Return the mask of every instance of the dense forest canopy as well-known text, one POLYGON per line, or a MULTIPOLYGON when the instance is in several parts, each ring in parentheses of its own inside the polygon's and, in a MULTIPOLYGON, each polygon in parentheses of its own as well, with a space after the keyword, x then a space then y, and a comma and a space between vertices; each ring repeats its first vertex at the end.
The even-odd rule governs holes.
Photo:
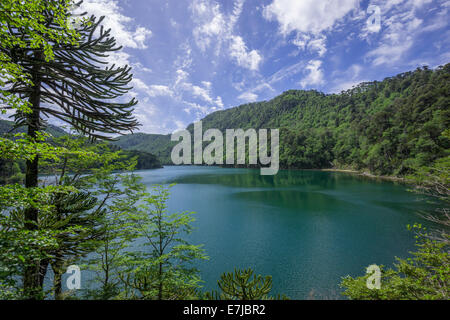
MULTIPOLYGON (((450 118, 450 63, 432 70, 426 67, 400 74, 382 81, 365 82, 339 94, 325 94, 317 91, 289 90, 269 101, 252 103, 229 109, 215 112, 202 119, 204 130, 215 128, 222 130, 236 128, 268 128, 280 128, 280 163, 282 168, 348 168, 360 170, 367 170, 373 173, 387 175, 406 175, 411 173, 417 168, 431 163, 448 155, 450 140, 441 134, 449 127, 450 118)), ((157 155, 165 163, 170 164, 170 152, 173 145, 169 135, 147 135, 142 133, 122 136, 116 143, 124 148, 151 152, 157 155)), ((193 131, 192 123, 187 129, 193 131)))

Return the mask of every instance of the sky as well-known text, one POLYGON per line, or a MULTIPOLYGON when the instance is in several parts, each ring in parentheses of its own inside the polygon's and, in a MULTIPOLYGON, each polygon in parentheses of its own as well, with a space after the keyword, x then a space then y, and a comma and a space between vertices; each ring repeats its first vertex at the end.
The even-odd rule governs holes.
POLYGON ((132 89, 126 96, 138 98, 135 114, 141 125, 139 131, 147 133, 170 133, 202 118, 212 112, 256 101, 269 100, 289 89, 314 89, 327 93, 337 93, 361 82, 379 80, 425 65, 433 68, 450 62, 450 35, 449 20, 450 0, 375 0, 369 1, 343 0, 84 0, 82 9, 97 16, 105 15, 104 25, 112 30, 112 34, 124 49, 108 59, 114 63, 131 65, 133 69, 132 89))

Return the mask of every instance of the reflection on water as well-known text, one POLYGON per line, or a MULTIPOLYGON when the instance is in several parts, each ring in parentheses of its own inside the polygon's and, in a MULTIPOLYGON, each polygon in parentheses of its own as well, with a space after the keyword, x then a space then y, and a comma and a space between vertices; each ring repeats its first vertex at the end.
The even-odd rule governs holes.
POLYGON ((367 266, 373 263, 391 265, 394 261, 394 256, 406 256, 408 251, 413 249, 414 239, 406 229, 405 225, 418 221, 426 224, 416 212, 430 207, 417 196, 407 191, 405 186, 391 182, 378 181, 350 174, 314 171, 281 171, 275 176, 260 176, 259 170, 206 167, 167 167, 163 169, 139 172, 146 185, 176 183, 168 206, 172 210, 196 210, 195 232, 189 237, 194 244, 203 244, 211 260, 199 263, 205 289, 214 289, 221 273, 239 267, 243 268, 252 267, 259 273, 273 275, 274 293, 284 293, 292 298, 305 299, 312 290, 320 297, 339 297, 340 278, 348 274, 361 275, 367 266))

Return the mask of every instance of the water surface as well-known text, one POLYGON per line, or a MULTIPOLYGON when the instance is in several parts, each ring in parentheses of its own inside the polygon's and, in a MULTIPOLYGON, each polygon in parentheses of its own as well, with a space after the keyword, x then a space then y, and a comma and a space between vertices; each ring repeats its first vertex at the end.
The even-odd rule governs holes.
POLYGON ((168 166, 163 169, 138 171, 146 185, 176 183, 172 190, 168 208, 173 211, 196 211, 195 231, 188 237, 192 244, 203 244, 209 259, 198 264, 206 290, 217 289, 217 281, 222 273, 237 268, 253 268, 257 273, 273 276, 273 293, 283 293, 293 299, 307 299, 313 291, 316 298, 340 298, 340 278, 349 274, 353 276, 362 275, 366 267, 372 263, 392 266, 395 256, 406 257, 414 247, 414 239, 411 233, 406 229, 406 225, 416 222, 428 223, 422 220, 417 211, 431 209, 422 197, 407 191, 407 187, 401 184, 376 180, 346 173, 313 171, 300 171, 282 170, 275 176, 261 176, 259 170, 209 167, 168 166))

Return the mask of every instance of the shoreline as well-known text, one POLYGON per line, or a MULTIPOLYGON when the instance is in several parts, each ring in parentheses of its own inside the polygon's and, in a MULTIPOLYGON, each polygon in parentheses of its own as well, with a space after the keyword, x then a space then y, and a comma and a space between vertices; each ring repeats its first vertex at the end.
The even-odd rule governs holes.
MULTIPOLYGON (((352 174, 373 179, 377 179, 381 180, 401 183, 411 185, 415 185, 413 181, 402 177, 392 176, 376 175, 366 171, 361 171, 350 169, 329 168, 323 169, 316 168, 310 169, 286 168, 280 168, 279 170, 307 171, 337 172, 352 174)), ((258 168, 241 167, 209 165, 191 165, 186 166, 195 166, 204 167, 202 166, 211 167, 228 168, 245 169, 253 169, 257 170, 258 168)), ((162 166, 177 166, 179 165, 164 164, 162 166)))
POLYGON ((395 182, 398 182, 406 184, 414 184, 412 181, 405 178, 398 177, 394 176, 387 176, 371 174, 371 173, 364 171, 360 171, 349 169, 339 169, 332 168, 328 169, 318 169, 316 170, 327 172, 339 172, 353 174, 358 175, 363 177, 367 177, 373 179, 378 179, 395 182))

